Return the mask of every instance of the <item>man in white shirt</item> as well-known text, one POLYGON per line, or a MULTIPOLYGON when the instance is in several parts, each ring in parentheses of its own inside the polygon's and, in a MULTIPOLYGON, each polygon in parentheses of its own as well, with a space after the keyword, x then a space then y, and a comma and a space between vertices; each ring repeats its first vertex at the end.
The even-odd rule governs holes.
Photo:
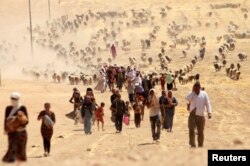
POLYGON ((136 76, 133 81, 135 85, 137 82, 137 84, 142 85, 142 80, 140 74, 141 73, 136 73, 136 76))
POLYGON ((191 147, 196 147, 195 140, 195 129, 197 126, 198 134, 198 147, 203 147, 204 137, 205 116, 205 110, 207 110, 208 114, 208 118, 211 119, 211 106, 209 98, 206 92, 201 90, 201 86, 199 82, 196 82, 193 87, 193 91, 188 94, 186 98, 186 100, 190 102, 189 111, 190 113, 188 121, 189 133, 189 143, 191 147))
POLYGON ((127 76, 130 80, 134 80, 136 76, 135 70, 134 72, 131 68, 129 72, 128 70, 127 76))

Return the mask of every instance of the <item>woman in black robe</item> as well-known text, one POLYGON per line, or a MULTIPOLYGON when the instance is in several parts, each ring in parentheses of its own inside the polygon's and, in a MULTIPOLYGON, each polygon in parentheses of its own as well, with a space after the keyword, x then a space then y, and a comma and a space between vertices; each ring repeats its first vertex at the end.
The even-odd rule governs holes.
POLYGON ((23 162, 27 160, 26 153, 27 137, 26 126, 28 123, 28 116, 26 107, 20 104, 19 100, 20 98, 20 94, 15 92, 11 94, 11 105, 6 107, 5 113, 4 126, 4 130, 5 132, 8 136, 8 149, 6 153, 2 159, 3 162, 5 162, 9 163, 17 161, 19 162, 23 162), (12 123, 9 122, 14 122, 12 123))

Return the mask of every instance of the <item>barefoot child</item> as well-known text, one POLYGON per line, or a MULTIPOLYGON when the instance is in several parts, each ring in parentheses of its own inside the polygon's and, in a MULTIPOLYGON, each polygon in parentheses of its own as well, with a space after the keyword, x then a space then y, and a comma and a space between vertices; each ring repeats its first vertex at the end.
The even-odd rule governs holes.
POLYGON ((102 102, 100 107, 96 110, 96 117, 98 130, 99 132, 99 124, 101 121, 102 125, 102 129, 104 132, 104 118, 103 120, 104 114, 104 109, 105 103, 102 102))

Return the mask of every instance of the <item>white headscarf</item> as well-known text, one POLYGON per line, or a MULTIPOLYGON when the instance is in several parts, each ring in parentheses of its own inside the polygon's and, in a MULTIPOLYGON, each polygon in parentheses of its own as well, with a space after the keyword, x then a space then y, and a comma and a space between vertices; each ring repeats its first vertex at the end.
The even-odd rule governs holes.
POLYGON ((21 96, 20 93, 16 92, 12 92, 14 93, 11 93, 10 97, 14 99, 15 99, 19 100, 21 96))
POLYGON ((16 92, 13 92, 13 94, 12 92, 10 96, 11 100, 11 104, 13 108, 9 115, 7 119, 11 118, 18 110, 21 106, 20 99, 21 96, 20 93, 16 92))
POLYGON ((17 92, 13 92, 13 94, 12 92, 10 96, 11 100, 11 105, 15 108, 17 108, 20 104, 20 97, 21 97, 20 93, 17 92))

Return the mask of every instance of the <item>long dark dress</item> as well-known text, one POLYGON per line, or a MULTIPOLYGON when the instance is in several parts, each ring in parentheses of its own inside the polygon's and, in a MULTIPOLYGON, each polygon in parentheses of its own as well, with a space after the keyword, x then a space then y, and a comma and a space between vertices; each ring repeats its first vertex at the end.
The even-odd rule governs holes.
POLYGON ((92 129, 91 119, 92 121, 93 110, 95 106, 93 102, 86 100, 83 103, 82 108, 81 106, 81 111, 82 117, 84 120, 84 128, 85 134, 90 134, 92 133, 91 129, 92 129))
POLYGON ((120 71, 120 73, 118 73, 117 78, 117 87, 120 89, 123 87, 124 79, 123 75, 120 71))
POLYGON ((69 101, 69 102, 74 104, 74 110, 69 113, 68 112, 65 116, 68 118, 75 120, 76 116, 76 112, 78 108, 79 109, 83 101, 83 98, 79 95, 80 96, 76 96, 75 97, 74 92, 70 100, 69 101))
POLYGON ((169 108, 170 107, 168 107, 170 103, 169 102, 167 98, 163 98, 162 103, 165 110, 165 123, 164 128, 166 129, 170 129, 170 131, 172 131, 173 123, 174 116, 175 112, 175 107, 178 103, 177 99, 174 97, 172 97, 171 102, 175 104, 176 104, 176 105, 169 108))
MULTIPOLYGON (((25 128, 28 123, 28 122, 25 124, 20 126, 20 128, 16 131, 8 133, 8 149, 2 160, 4 162, 13 162, 16 160, 22 161, 26 161, 27 160, 26 153, 27 137, 27 133, 25 128)), ((4 126, 5 132, 7 132, 6 129, 7 118, 8 118, 13 108, 12 106, 8 106, 7 108, 6 106, 5 115, 4 126)), ((22 111, 27 118, 28 118, 28 116, 27 111, 25 106, 21 106, 16 112, 16 113, 12 115, 15 116, 17 115, 17 112, 22 111)))
POLYGON ((79 93, 78 97, 74 92, 70 100, 69 101, 69 102, 74 104, 74 111, 76 111, 79 107, 80 109, 81 102, 82 104, 83 99, 80 95, 79 93))
MULTIPOLYGON (((53 127, 47 127, 45 123, 43 122, 45 121, 42 121, 41 130, 41 134, 43 138, 44 151, 50 153, 50 146, 51 144, 50 145, 51 138, 53 134, 53 127)), ((56 122, 55 118, 55 114, 52 112, 48 113, 45 111, 41 111, 38 116, 38 119, 44 119, 42 118, 46 115, 49 116, 54 123, 56 122)))

